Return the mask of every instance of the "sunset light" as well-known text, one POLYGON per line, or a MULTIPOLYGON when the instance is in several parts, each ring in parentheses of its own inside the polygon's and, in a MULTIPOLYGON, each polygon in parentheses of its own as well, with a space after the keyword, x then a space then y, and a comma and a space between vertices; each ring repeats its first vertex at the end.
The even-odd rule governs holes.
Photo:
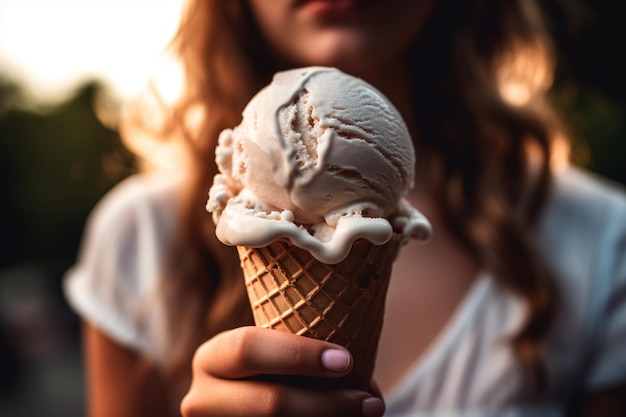
POLYGON ((81 83, 95 79, 101 80, 111 87, 113 93, 125 97, 131 96, 143 87, 162 51, 174 32, 181 9, 181 0, 0 0, 0 78, 20 82, 35 99, 49 101, 62 97, 81 83))

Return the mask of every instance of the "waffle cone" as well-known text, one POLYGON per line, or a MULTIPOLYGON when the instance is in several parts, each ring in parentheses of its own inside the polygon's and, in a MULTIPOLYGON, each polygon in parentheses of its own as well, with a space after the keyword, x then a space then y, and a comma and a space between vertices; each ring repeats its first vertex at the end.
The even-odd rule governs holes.
POLYGON ((238 251, 245 277, 247 290, 256 325, 332 342, 344 346, 350 350, 353 356, 354 366, 352 372, 341 381, 341 385, 361 389, 369 389, 383 320, 385 300, 393 262, 397 255, 400 239, 395 237, 387 244, 378 246, 362 239, 355 241, 348 257, 338 264, 330 265, 318 261, 307 251, 292 245, 287 240, 279 240, 267 246, 258 248, 239 246, 238 251))

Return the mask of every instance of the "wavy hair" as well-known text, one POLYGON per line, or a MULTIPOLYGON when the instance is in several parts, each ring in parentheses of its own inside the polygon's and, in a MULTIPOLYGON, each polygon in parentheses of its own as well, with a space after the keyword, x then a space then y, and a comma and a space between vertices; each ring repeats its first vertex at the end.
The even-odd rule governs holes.
POLYGON ((527 306, 527 318, 511 342, 524 372, 539 392, 547 382, 541 355, 542 343, 548 335, 558 300, 552 272, 533 239, 533 229, 550 190, 552 162, 564 162, 567 157, 564 130, 548 103, 547 96, 554 70, 553 46, 537 3, 525 0, 441 1, 413 50, 413 87, 420 151, 440 162, 440 170, 433 180, 438 205, 453 230, 478 261, 493 274, 494 279, 519 296, 527 306))
MULTIPOLYGON (((478 261, 503 285, 519 296, 529 308, 525 322, 510 342, 524 371, 539 389, 546 380, 540 352, 553 316, 555 295, 551 271, 538 251, 530 233, 549 191, 553 150, 561 128, 546 100, 553 70, 551 42, 536 2, 529 0, 443 0, 437 2, 433 14, 412 47, 413 94, 419 153, 439 162, 437 175, 430 177, 439 207, 449 224, 478 261)), ((207 193, 216 170, 214 152, 219 131, 238 124, 242 109, 253 94, 270 80, 273 73, 278 70, 251 17, 246 1, 189 0, 171 49, 182 66, 185 82, 184 94, 172 105, 162 106, 164 121, 151 135, 163 141, 183 144, 188 181, 180 211, 181 231, 173 249, 165 293, 171 313, 168 329, 172 342, 171 369, 185 369, 198 343, 226 328, 249 322, 250 316, 240 278, 227 273, 223 260, 214 254, 216 243, 210 218, 204 210, 207 193)), ((127 118, 127 140, 132 141, 138 126, 146 127, 145 118, 127 118)), ((147 148, 130 144, 138 154, 147 148)))

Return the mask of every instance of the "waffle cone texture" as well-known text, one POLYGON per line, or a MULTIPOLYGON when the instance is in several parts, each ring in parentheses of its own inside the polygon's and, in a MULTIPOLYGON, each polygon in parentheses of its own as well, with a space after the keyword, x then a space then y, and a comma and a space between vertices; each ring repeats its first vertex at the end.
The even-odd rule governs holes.
POLYGON ((241 246, 237 247, 246 282, 246 286, 256 325, 337 343, 349 349, 353 357, 354 365, 350 374, 340 381, 340 385, 360 389, 369 389, 374 367, 376 354, 383 321, 385 300, 392 268, 401 240, 395 236, 387 244, 378 246, 362 239, 356 241, 346 259, 337 264, 329 265, 316 260, 308 251, 294 246, 282 239, 264 247, 256 248, 241 246))

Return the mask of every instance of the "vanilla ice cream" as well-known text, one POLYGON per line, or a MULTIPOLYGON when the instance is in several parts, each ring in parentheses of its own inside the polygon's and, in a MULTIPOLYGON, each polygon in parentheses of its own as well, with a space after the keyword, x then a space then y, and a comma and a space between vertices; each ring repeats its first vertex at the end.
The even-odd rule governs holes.
POLYGON ((209 194, 207 209, 212 213, 218 238, 227 245, 257 247, 264 246, 279 238, 286 238, 294 245, 307 250, 317 259, 326 263, 337 263, 346 257, 354 241, 362 237, 377 245, 384 244, 394 234, 423 239, 430 235, 430 226, 427 220, 403 198, 413 185, 415 153, 409 132, 399 112, 379 91, 362 80, 332 68, 309 67, 277 73, 270 84, 259 92, 246 106, 241 124, 233 129, 226 129, 221 133, 216 151, 216 160, 219 170, 209 194))

